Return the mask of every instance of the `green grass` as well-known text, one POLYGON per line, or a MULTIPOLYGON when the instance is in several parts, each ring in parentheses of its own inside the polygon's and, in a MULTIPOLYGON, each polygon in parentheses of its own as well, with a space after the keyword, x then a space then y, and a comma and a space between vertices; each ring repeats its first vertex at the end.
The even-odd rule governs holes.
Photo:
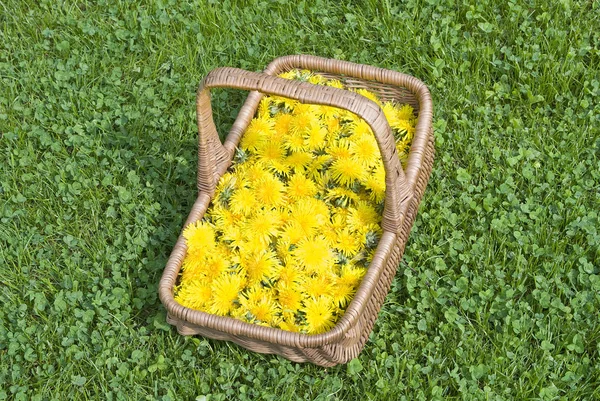
MULTIPOLYGON (((74 2, 0 0, 0 400, 126 399, 139 400, 297 400, 594 400, 600 397, 600 7, 595 1, 468 1, 456 0, 362 1, 353 6, 321 1, 233 2, 124 1, 74 2), (429 85, 434 100, 437 159, 401 266, 370 339, 360 357, 347 365, 326 369, 253 353, 229 343, 179 335, 165 321, 165 312, 156 295, 159 277, 195 196, 196 140, 194 94, 201 77, 216 66, 232 66, 258 71, 278 55, 307 53, 384 67, 412 74, 429 85)), ((222 131, 235 114, 243 96, 225 91, 216 96, 215 106, 222 131)))

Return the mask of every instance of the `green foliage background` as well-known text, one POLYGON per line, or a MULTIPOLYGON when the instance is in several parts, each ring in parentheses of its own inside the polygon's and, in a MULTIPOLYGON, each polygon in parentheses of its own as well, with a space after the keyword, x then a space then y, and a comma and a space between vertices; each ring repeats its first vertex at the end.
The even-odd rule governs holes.
MULTIPOLYGON (((126 399, 353 400, 592 400, 600 398, 600 223, 600 3, 592 1, 458 0, 359 1, 353 2, 257 1, 165 2, 0 0, 0 400, 126 399), (229 343, 180 336, 165 323, 165 313, 157 297, 157 284, 167 258, 195 196, 196 141, 194 91, 202 76, 216 66, 232 66, 258 71, 276 56, 299 53, 315 54, 400 70, 422 79, 430 87, 435 104, 436 164, 403 261, 364 353, 348 365, 325 369, 249 352, 229 343)), ((214 99, 222 130, 237 112, 242 94, 221 92, 214 99)))

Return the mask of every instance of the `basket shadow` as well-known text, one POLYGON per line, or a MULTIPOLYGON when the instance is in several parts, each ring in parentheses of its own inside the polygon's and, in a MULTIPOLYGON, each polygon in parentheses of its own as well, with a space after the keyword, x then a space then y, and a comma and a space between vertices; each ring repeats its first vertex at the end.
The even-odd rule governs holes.
MULTIPOLYGON (((152 216, 148 215, 141 217, 151 220, 152 231, 148 236, 147 244, 128 268, 134 278, 131 282, 131 298, 134 302, 133 313, 130 323, 135 327, 147 326, 151 330, 158 328, 176 334, 176 330, 165 322, 166 312, 158 297, 158 284, 165 265, 187 217, 197 197, 197 132, 194 103, 177 105, 191 109, 181 126, 177 127, 178 135, 162 132, 150 132, 150 137, 154 138, 154 142, 145 142, 127 135, 127 132, 143 132, 147 134, 154 129, 140 123, 116 130, 103 137, 104 147, 133 152, 135 156, 132 161, 124 165, 123 169, 137 169, 139 177, 151 177, 152 194, 151 201, 158 205, 159 212, 152 216)), ((225 137, 235 119, 248 92, 236 90, 216 90, 213 97, 214 120, 221 138, 225 137)))

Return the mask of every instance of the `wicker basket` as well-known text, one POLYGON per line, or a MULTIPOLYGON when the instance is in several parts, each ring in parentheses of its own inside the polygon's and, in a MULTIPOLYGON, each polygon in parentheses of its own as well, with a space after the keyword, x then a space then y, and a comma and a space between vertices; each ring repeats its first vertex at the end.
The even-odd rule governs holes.
POLYGON ((159 295, 168 312, 167 320, 183 335, 199 334, 209 338, 232 341, 252 351, 278 354, 293 361, 308 362, 323 366, 332 366, 349 361, 357 356, 365 344, 393 279, 430 174, 434 155, 432 124, 432 104, 428 88, 416 78, 400 73, 370 66, 306 55, 296 55, 275 59, 262 74, 231 68, 218 68, 209 73, 199 86, 197 97, 197 113, 199 136, 198 175, 198 197, 185 224, 185 226, 202 218, 209 205, 219 179, 231 164, 236 147, 255 113, 263 94, 282 96, 308 103, 334 106, 348 110, 363 118, 371 127, 375 135, 381 152, 386 174, 386 192, 382 222, 383 233, 365 277, 343 316, 331 330, 323 334, 309 335, 251 324, 231 318, 218 316, 186 308, 175 301, 173 293, 187 248, 184 238, 180 235, 166 266, 159 285, 159 295), (369 99, 350 91, 279 78, 273 76, 295 68, 308 69, 327 78, 342 80, 348 88, 363 88, 373 92, 382 100, 411 104, 418 114, 418 122, 405 170, 401 167, 390 127, 381 108, 369 99), (223 144, 219 139, 212 117, 209 89, 225 87, 251 91, 223 144))

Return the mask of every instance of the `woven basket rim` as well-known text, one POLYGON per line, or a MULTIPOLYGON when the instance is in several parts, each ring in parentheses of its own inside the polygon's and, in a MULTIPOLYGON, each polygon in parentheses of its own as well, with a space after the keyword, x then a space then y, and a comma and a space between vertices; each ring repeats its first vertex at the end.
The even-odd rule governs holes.
MULTIPOLYGON (((376 252, 356 293, 343 315, 329 331, 319 334, 309 334, 292 332, 277 328, 267 327, 245 322, 228 316, 220 316, 184 307, 175 300, 173 295, 174 281, 166 279, 169 262, 159 284, 159 295, 169 314, 176 316, 185 321, 233 335, 246 337, 292 347, 316 347, 332 343, 343 338, 346 331, 357 321, 374 289, 383 269, 390 255, 390 250, 397 237, 397 233, 383 230, 376 252)), ((358 79, 406 88, 414 94, 419 104, 418 122, 405 169, 406 180, 411 190, 409 198, 411 198, 416 184, 417 177, 423 161, 421 149, 425 147, 432 120, 432 104, 429 90, 423 82, 412 76, 394 71, 366 65, 306 55, 294 55, 276 58, 265 69, 264 74, 274 75, 296 68, 332 73, 358 79)), ((184 226, 202 218, 211 200, 209 195, 201 191, 184 226)), ((232 130, 225 139, 223 146, 228 149, 235 149, 247 125, 239 124, 245 105, 236 118, 234 125, 243 129, 235 135, 232 130)), ((178 247, 187 250, 183 236, 180 235, 174 250, 178 247)), ((182 260, 175 260, 172 265, 178 265, 179 270, 182 260)), ((410 199, 405 199, 401 206, 406 206, 410 203, 410 199)), ((402 215, 406 216, 406 210, 402 210, 402 215)), ((256 110, 252 110, 252 118, 256 110)), ((173 259, 173 253, 168 262, 173 259)))

